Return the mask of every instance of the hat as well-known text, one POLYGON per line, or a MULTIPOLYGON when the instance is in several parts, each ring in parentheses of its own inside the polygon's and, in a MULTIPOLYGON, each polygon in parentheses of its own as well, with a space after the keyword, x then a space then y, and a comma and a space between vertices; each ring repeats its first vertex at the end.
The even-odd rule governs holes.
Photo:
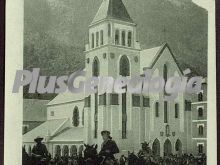
POLYGON ((34 139, 35 142, 41 141, 45 138, 39 136, 34 139))
POLYGON ((102 131, 101 130, 101 135, 108 134, 106 135, 110 135, 110 132, 106 130, 102 131))

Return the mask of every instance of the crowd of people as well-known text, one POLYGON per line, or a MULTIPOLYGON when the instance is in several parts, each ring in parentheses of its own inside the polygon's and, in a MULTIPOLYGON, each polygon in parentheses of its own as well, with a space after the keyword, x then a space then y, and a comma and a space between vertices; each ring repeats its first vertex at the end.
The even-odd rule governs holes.
POLYGON ((179 154, 179 156, 171 154, 169 156, 159 157, 161 156, 156 156, 152 154, 145 157, 141 157, 134 155, 129 155, 128 158, 125 157, 126 160, 127 158, 126 162, 120 162, 120 165, 127 165, 125 164, 132 165, 136 165, 134 164, 143 165, 206 165, 206 157, 204 154, 197 157, 194 156, 190 154, 184 154, 180 156, 179 154), (132 159, 133 157, 133 161, 132 159))
POLYGON ((176 155, 170 154, 163 157, 158 156, 153 153, 147 142, 142 143, 142 147, 140 151, 136 154, 134 152, 130 152, 126 155, 122 155, 117 160, 114 155, 120 152, 115 141, 113 141, 109 131, 102 131, 101 134, 103 138, 103 141, 100 153, 97 152, 97 145, 84 145, 85 147, 83 153, 78 154, 74 154, 70 156, 66 154, 62 156, 56 154, 53 159, 51 155, 47 150, 46 146, 42 142, 43 138, 39 137, 35 139, 36 144, 32 150, 31 155, 28 155, 23 147, 23 165, 206 165, 206 155, 202 154, 196 157, 191 154, 176 155))

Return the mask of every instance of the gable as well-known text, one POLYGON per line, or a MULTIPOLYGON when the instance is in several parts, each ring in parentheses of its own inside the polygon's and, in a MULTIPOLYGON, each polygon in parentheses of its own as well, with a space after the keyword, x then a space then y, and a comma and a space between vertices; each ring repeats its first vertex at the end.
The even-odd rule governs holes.
POLYGON ((170 76, 171 77, 178 73, 178 75, 182 75, 183 74, 181 68, 180 68, 178 63, 176 59, 171 50, 167 44, 166 43, 162 49, 161 49, 156 58, 153 62, 151 68, 157 68, 162 71, 165 64, 167 65, 168 69, 168 70, 170 73, 169 77, 170 76))
POLYGON ((145 69, 147 69, 160 68, 164 66, 164 64, 169 64, 176 68, 176 72, 177 70, 181 76, 182 72, 182 71, 175 57, 167 43, 166 43, 161 46, 156 47, 144 50, 143 49, 140 53, 140 62, 141 60, 140 67, 140 73, 142 74, 145 69))
POLYGON ((145 71, 145 68, 151 68, 153 64, 153 63, 156 59, 160 51, 163 47, 163 46, 164 45, 148 49, 142 50, 140 52, 140 69, 141 69, 140 71, 141 75, 144 69, 145 71))

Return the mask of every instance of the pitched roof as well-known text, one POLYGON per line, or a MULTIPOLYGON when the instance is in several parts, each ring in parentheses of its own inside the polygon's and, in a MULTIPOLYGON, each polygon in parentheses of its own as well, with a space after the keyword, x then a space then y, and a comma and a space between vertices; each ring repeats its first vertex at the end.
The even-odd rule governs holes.
POLYGON ((56 119, 52 120, 49 120, 45 122, 39 126, 35 128, 29 132, 23 135, 23 142, 34 142, 34 139, 38 136, 44 137, 44 141, 45 140, 45 136, 49 134, 52 136, 58 132, 55 132, 59 130, 59 128, 60 128, 69 120, 67 119, 56 119))
POLYGON ((62 93, 58 95, 46 105, 50 106, 60 104, 67 103, 75 101, 81 101, 85 98, 84 93, 78 93, 64 92, 66 93, 62 93))
POLYGON ((72 127, 70 128, 71 127, 67 128, 60 132, 56 135, 50 140, 51 142, 64 141, 69 141, 67 142, 73 141, 71 142, 76 141, 83 141, 84 128, 83 127, 77 128, 79 127, 72 127))
POLYGON ((141 63, 140 65, 140 69, 148 68, 152 68, 162 54, 166 47, 167 48, 170 52, 173 58, 176 63, 176 64, 179 69, 181 73, 182 71, 182 70, 179 65, 179 64, 176 59, 169 46, 167 43, 164 43, 163 45, 156 47, 148 49, 142 50, 140 53, 140 59, 141 63))
POLYGON ((100 7, 93 20, 91 24, 93 24, 97 22, 102 21, 102 20, 110 18, 111 19, 115 19, 124 21, 132 23, 134 23, 127 11, 127 10, 122 1, 123 0, 103 0, 103 1, 100 7))
POLYGON ((46 105, 49 103, 49 100, 30 99, 24 99, 23 102, 23 121, 46 121, 47 117, 46 105))
POLYGON ((147 67, 145 68, 150 68, 152 64, 155 60, 160 51, 163 46, 157 46, 159 47, 155 47, 153 48, 147 49, 140 51, 140 56, 141 68, 147 67))

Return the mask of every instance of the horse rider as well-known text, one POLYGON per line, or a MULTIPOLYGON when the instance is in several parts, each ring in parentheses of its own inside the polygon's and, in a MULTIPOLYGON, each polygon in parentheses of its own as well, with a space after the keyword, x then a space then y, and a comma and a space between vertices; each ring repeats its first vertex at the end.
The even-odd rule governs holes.
POLYGON ((115 141, 111 139, 113 138, 110 136, 110 132, 106 130, 104 131, 101 132, 101 133, 103 140, 103 142, 101 147, 101 151, 99 153, 100 156, 105 157, 103 161, 106 161, 111 160, 115 161, 115 159, 114 154, 119 153, 119 150, 117 145, 115 141))
POLYGON ((46 159, 48 156, 48 151, 46 147, 42 142, 43 138, 39 136, 33 140, 36 142, 36 143, 33 148, 32 151, 32 155, 35 161, 37 162, 43 160, 41 159, 46 159))

